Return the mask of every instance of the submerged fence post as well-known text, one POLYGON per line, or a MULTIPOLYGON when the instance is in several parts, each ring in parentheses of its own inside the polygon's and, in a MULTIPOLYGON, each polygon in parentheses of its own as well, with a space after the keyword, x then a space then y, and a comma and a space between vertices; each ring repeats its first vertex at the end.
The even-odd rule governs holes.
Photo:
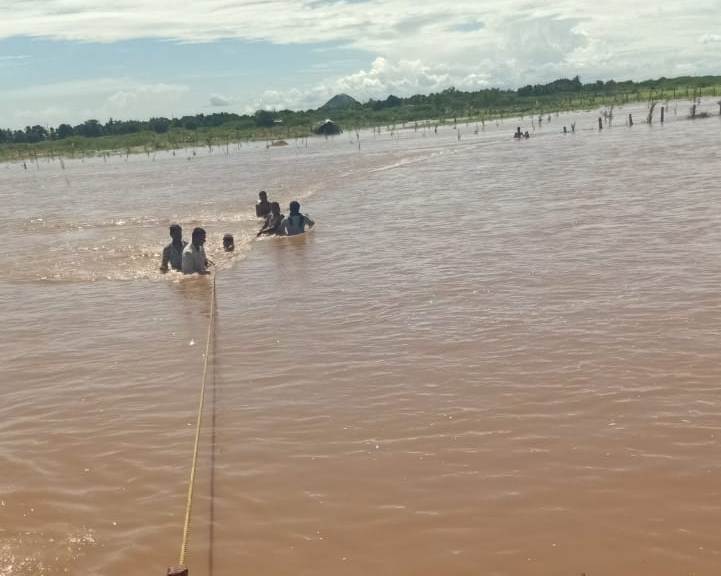
POLYGON ((691 118, 694 119, 695 119, 696 113, 696 106, 695 102, 692 106, 691 111, 691 118))
POLYGON ((633 125, 633 121, 632 114, 629 113, 628 118, 629 127, 632 127, 633 125))
POLYGON ((660 117, 660 121, 663 125, 664 122, 665 116, 665 108, 663 105, 661 108, 660 117))
POLYGON ((602 117, 599 117, 598 120, 598 126, 600 132, 603 128, 603 122, 602 117))

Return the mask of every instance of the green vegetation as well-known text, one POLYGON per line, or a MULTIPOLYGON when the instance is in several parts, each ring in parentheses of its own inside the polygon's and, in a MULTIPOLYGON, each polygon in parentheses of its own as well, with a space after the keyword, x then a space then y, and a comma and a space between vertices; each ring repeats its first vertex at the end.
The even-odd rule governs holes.
POLYGON ((82 156, 112 152, 125 154, 192 147, 226 148, 232 143, 250 140, 271 140, 305 137, 313 133, 329 117, 346 131, 381 126, 395 127, 421 123, 440 124, 462 118, 466 121, 483 122, 497 118, 601 107, 643 101, 653 101, 721 95, 721 76, 703 76, 633 82, 599 81, 584 85, 578 78, 557 80, 545 85, 530 85, 514 90, 486 89, 473 92, 465 92, 450 88, 439 93, 401 98, 391 95, 384 100, 372 100, 362 104, 347 95, 338 95, 317 110, 295 111, 258 111, 252 115, 240 115, 232 113, 202 114, 177 118, 152 118, 146 121, 109 119, 105 124, 93 119, 76 126, 61 123, 58 127, 29 126, 22 130, 0 130, 0 160, 35 158, 39 156, 82 156))

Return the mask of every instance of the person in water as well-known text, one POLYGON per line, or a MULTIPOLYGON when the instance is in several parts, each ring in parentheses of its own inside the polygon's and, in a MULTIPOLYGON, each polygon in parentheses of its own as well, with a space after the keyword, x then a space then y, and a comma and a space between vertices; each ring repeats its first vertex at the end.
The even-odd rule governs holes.
POLYGON ((271 202, 271 213, 266 218, 266 220, 263 226, 257 235, 258 237, 262 235, 271 235, 278 234, 282 223, 284 219, 284 215, 280 211, 280 206, 278 202, 271 202))
POLYGON ((520 126, 519 126, 514 134, 514 138, 519 139, 523 137, 523 135, 520 126))
POLYGON ((223 245, 224 249, 226 252, 230 252, 234 251, 234 239, 232 235, 228 233, 224 235, 223 240, 223 245))
POLYGON ((167 274, 169 267, 176 271, 181 271, 182 267, 182 257, 183 251, 188 242, 182 240, 182 229, 180 225, 176 224, 172 224, 169 228, 169 233, 172 240, 163 250, 160 271, 167 274))
POLYGON ((259 200, 256 204, 256 214, 258 218, 265 218, 270 214, 271 210, 271 204, 268 200, 266 191, 261 191, 259 194, 259 200))
POLYGON ((192 239, 191 243, 187 245, 183 251, 182 258, 182 270, 183 274, 192 274, 197 273, 202 275, 209 274, 208 267, 209 263, 206 257, 204 246, 206 239, 206 233, 203 228, 197 227, 192 231, 192 239))
POLYGON ((290 211, 288 217, 284 218, 278 232, 279 235, 286 235, 290 236, 304 233, 306 224, 310 228, 314 227, 315 222, 306 215, 300 213, 300 205, 296 200, 290 203, 289 209, 290 211))

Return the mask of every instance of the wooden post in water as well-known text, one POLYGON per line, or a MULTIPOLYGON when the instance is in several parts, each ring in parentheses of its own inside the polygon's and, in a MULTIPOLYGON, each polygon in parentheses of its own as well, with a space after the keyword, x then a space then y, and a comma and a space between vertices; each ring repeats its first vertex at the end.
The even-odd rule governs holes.
POLYGON ((188 576, 188 571, 187 567, 183 566, 174 566, 167 569, 167 576, 188 576))
POLYGON ((660 117, 660 121, 662 125, 664 123, 665 115, 665 108, 663 105, 661 108, 660 117))
POLYGON ((599 117, 598 120, 598 126, 600 132, 603 128, 603 124, 602 117, 599 117))
POLYGON ((691 111, 691 119, 695 119, 696 113, 696 105, 695 102, 692 106, 691 111))
POLYGON ((629 113, 628 118, 629 127, 632 127, 633 125, 633 120, 632 115, 633 114, 629 113))

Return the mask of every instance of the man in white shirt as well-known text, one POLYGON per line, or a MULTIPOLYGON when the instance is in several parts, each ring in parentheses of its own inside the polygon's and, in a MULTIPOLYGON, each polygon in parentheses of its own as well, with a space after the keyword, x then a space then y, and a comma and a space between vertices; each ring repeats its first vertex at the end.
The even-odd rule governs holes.
POLYGON ((206 231, 202 228, 196 227, 192 233, 192 239, 191 243, 187 245, 183 251, 182 258, 182 272, 185 274, 198 274, 205 275, 210 273, 207 268, 208 264, 203 245, 206 239, 206 231))

